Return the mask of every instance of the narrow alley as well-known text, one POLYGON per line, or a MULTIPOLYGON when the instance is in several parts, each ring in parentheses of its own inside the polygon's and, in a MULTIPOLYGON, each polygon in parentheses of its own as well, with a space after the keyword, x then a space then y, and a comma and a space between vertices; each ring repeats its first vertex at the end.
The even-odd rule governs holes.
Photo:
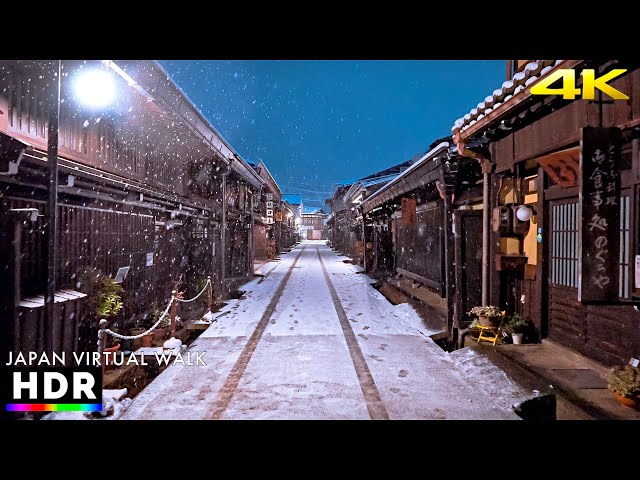
POLYGON ((0 60, 0 246, 0 413, 0 420, 239 419, 446 419, 566 420, 640 419, 640 67, 635 61, 602 59, 456 60, 189 60, 0 60))
POLYGON ((331 250, 324 241, 305 241, 280 259, 264 266, 264 275, 243 286, 245 297, 232 303, 229 311, 207 329, 188 349, 192 352, 204 352, 205 366, 170 366, 134 399, 122 419, 518 419, 510 407, 527 394, 510 382, 502 372, 492 373, 483 378, 476 369, 474 375, 465 375, 464 364, 457 365, 453 355, 444 351, 429 337, 431 333, 409 304, 391 305, 371 284, 372 280, 331 250))

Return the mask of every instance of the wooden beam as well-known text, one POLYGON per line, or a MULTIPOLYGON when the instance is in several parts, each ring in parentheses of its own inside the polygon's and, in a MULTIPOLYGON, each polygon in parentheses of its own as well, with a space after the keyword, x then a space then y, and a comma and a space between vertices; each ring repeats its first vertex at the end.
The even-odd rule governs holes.
POLYGON ((544 191, 544 196, 545 200, 556 200, 560 199, 573 197, 577 197, 578 193, 578 189, 577 186, 572 187, 568 188, 563 188, 559 185, 555 185, 550 187, 544 191))
POLYGON ((406 277, 419 282, 434 290, 439 294, 441 294, 441 286, 440 282, 436 282, 419 275, 413 273, 407 270, 397 267, 397 272, 406 277))

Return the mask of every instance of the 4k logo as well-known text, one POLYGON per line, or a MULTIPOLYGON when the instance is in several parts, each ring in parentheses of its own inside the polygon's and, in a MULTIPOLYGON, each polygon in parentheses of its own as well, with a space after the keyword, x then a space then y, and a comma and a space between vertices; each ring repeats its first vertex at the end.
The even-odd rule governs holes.
POLYGON ((572 100, 578 98, 582 92, 582 98, 586 100, 595 100, 595 89, 599 90, 616 100, 629 100, 628 96, 608 84, 609 82, 623 74, 628 70, 624 69, 614 69, 607 73, 599 77, 595 77, 595 69, 584 69, 581 73, 583 80, 582 90, 576 87, 575 71, 572 69, 559 69, 542 79, 530 89, 531 95, 562 95, 562 99, 572 100), (557 80, 562 80, 562 87, 558 88, 550 88, 557 80))

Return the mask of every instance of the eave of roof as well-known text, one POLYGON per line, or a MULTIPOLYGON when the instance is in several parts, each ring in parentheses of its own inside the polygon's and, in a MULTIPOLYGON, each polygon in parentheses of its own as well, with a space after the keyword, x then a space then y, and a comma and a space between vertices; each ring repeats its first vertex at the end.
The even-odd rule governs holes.
POLYGON ((113 64, 127 72, 127 67, 133 67, 137 74, 130 77, 136 82, 137 86, 166 108, 170 109, 185 122, 191 125, 201 138, 219 154, 222 159, 231 165, 233 169, 255 187, 262 185, 263 181, 260 177, 215 128, 171 77, 158 61, 113 60, 113 64), (150 66, 146 72, 150 75, 142 75, 138 67, 150 66), (181 104, 188 108, 182 109, 181 104))
POLYGON ((421 158, 412 165, 365 200, 361 204, 362 208, 367 211, 374 207, 380 202, 375 199, 381 199, 381 196, 391 188, 400 182, 421 166, 435 158, 436 156, 449 148, 450 144, 449 142, 442 142, 428 152, 421 158))
POLYGON ((573 68, 584 60, 539 60, 529 62, 523 71, 515 75, 513 80, 505 81, 499 89, 494 90, 493 94, 489 96, 463 117, 456 120, 452 129, 453 134, 460 132, 460 139, 464 140, 483 130, 488 125, 499 120, 516 106, 532 96, 530 89, 542 79, 557 69, 573 68))
POLYGON ((257 168, 264 168, 269 178, 275 187, 279 196, 282 197, 282 192, 273 176, 270 172, 265 163, 264 163, 261 159, 256 167, 257 168))

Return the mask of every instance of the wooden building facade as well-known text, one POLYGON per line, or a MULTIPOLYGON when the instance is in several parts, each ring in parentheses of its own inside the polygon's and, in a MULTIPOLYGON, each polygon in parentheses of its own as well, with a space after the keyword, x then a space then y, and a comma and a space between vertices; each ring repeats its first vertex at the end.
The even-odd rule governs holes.
POLYGON ((364 253, 371 258, 372 252, 371 239, 367 240, 362 236, 366 233, 362 223, 362 214, 359 207, 364 201, 393 179, 412 165, 420 157, 417 156, 409 160, 366 176, 352 183, 335 186, 332 197, 324 202, 331 208, 331 216, 327 222, 327 236, 330 246, 343 254, 351 257, 357 264, 364 265, 364 253))
POLYGON ((560 61, 540 60, 510 63, 506 82, 457 123, 452 130, 458 153, 488 162, 491 169, 491 212, 514 214, 521 205, 528 206, 533 215, 520 232, 514 232, 515 217, 511 217, 512 226, 497 225, 494 219, 490 245, 491 268, 489 302, 530 316, 543 337, 558 342, 606 365, 626 363, 630 357, 640 355, 640 314, 630 303, 640 301, 637 260, 640 250, 640 74, 637 65, 622 64, 617 61, 600 62, 583 60, 560 61), (602 132, 613 126, 617 137, 610 144, 612 156, 616 156, 618 164, 610 175, 619 177, 619 191, 612 186, 614 211, 606 218, 618 231, 615 235, 617 245, 610 247, 615 256, 611 270, 618 290, 605 301, 593 302, 584 300, 595 276, 582 274, 580 264, 589 261, 589 255, 596 255, 593 242, 586 239, 584 234, 588 218, 582 218, 584 203, 600 204, 598 192, 580 194, 582 175, 592 130, 602 132), (561 95, 531 95, 531 87, 560 68, 576 71, 577 87, 582 87, 581 71, 592 68, 597 78, 614 68, 628 69, 626 73, 608 84, 629 96, 629 100, 613 100, 597 88, 594 100, 564 100, 561 95), (578 296, 582 284, 582 301, 578 296), (483 148, 471 147, 472 143, 483 148))
MULTIPOLYGON (((153 306, 164 305, 179 279, 190 294, 211 275, 217 296, 224 297, 237 281, 252 275, 252 195, 261 189, 262 180, 195 108, 158 63, 148 61, 64 61, 62 73, 59 135, 56 284, 61 296, 56 302, 71 304, 67 292, 82 290, 81 274, 91 268, 114 278, 120 269, 129 267, 123 283, 124 311, 117 321, 124 330, 153 306), (111 76, 117 92, 114 104, 102 110, 92 110, 80 104, 74 91, 74 79, 92 68, 111 76)), ((2 255, 2 321, 18 350, 49 351, 74 344, 67 339, 81 337, 82 349, 94 349, 96 324, 82 332, 83 322, 93 315, 86 311, 68 323, 57 310, 54 325, 47 325, 38 298, 45 296, 47 272, 46 257, 47 155, 47 132, 51 90, 56 84, 50 62, 4 61, 0 63, 0 230, 6 248, 2 255), (34 217, 24 220, 24 209, 33 209, 34 217)))
POLYGON ((371 248, 371 255, 366 257, 365 270, 386 278, 394 276, 406 279, 421 290, 420 300, 429 305, 452 335, 459 322, 458 317, 464 317, 466 312, 479 301, 477 289, 467 287, 476 283, 479 277, 480 261, 476 250, 481 241, 480 212, 474 208, 482 199, 482 190, 478 183, 481 177, 479 165, 473 160, 451 154, 449 141, 435 141, 430 150, 403 172, 363 201, 359 208, 364 218, 365 237, 371 248))
POLYGON ((295 228, 293 208, 287 202, 282 200, 282 193, 274 178, 261 160, 257 165, 251 165, 265 183, 260 195, 256 195, 254 205, 255 226, 254 230, 255 258, 263 260, 272 259, 284 249, 291 247, 296 241, 292 233, 295 228))
POLYGON ((300 228, 303 233, 304 231, 304 239, 311 240, 323 240, 327 238, 325 228, 326 221, 329 215, 321 208, 303 207, 300 228))
POLYGON ((351 186, 351 184, 346 185, 339 185, 334 188, 332 197, 324 202, 329 208, 331 213, 327 220, 327 235, 328 243, 333 249, 353 258, 358 256, 351 250, 357 241, 356 234, 358 227, 357 222, 352 221, 352 207, 345 202, 344 196, 351 186))

